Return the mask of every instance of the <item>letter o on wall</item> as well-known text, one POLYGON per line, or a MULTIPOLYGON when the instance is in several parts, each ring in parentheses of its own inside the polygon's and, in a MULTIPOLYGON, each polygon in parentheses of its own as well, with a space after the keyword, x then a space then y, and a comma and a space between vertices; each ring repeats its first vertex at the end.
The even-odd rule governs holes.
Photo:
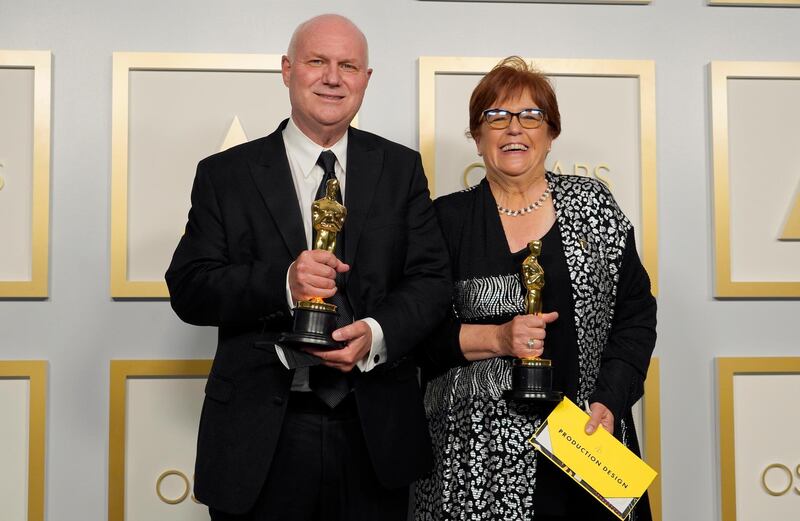
POLYGON ((770 496, 781 496, 788 492, 791 489, 793 481, 793 476, 791 470, 785 465, 778 463, 774 463, 767 466, 762 473, 761 478, 762 485, 770 496), (783 490, 777 491, 771 489, 767 484, 766 478, 768 472, 773 469, 780 469, 787 475, 788 479, 786 486, 783 490))
POLYGON ((161 500, 165 503, 172 505, 178 504, 184 501, 190 493, 190 486, 188 478, 184 473, 178 470, 167 470, 158 477, 156 484, 156 492, 160 500, 161 500), (184 491, 179 497, 171 499, 165 497, 161 491, 161 486, 164 479, 174 475, 182 479, 184 483, 184 491))
POLYGON ((481 162, 473 162, 466 167, 463 172, 462 177, 462 183, 464 188, 469 188, 474 185, 469 183, 469 178, 470 174, 473 170, 480 169, 485 170, 485 165, 481 162))

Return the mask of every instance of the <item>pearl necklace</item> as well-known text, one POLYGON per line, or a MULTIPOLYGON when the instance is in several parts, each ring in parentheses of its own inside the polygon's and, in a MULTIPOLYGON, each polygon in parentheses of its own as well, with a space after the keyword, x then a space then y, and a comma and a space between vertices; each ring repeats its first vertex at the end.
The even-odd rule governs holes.
POLYGON ((508 216, 513 217, 530 213, 541 208, 551 192, 551 187, 548 181, 546 188, 537 200, 526 207, 516 210, 511 210, 504 207, 499 204, 495 204, 499 212, 508 216))

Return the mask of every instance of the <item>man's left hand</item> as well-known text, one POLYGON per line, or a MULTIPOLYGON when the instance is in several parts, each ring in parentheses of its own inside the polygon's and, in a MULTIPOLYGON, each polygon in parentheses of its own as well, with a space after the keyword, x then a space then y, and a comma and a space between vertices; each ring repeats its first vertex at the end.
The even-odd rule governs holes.
POLYGON ((611 434, 613 434, 614 428, 614 415, 606 406, 599 402, 595 402, 590 405, 591 416, 585 427, 585 432, 590 435, 594 433, 599 425, 611 434))
POLYGON ((333 339, 342 342, 346 342, 346 346, 342 349, 336 350, 323 350, 315 348, 302 348, 307 352, 312 354, 322 359, 324 365, 337 369, 343 372, 349 372, 355 367, 356 363, 366 357, 370 351, 372 342, 372 331, 366 322, 362 320, 358 321, 336 330, 332 334, 333 339))

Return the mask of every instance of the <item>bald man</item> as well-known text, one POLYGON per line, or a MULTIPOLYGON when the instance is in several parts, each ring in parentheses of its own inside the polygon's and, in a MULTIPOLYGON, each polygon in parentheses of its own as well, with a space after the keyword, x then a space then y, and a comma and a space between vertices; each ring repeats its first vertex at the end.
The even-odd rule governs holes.
POLYGON ((336 15, 324 15, 305 22, 296 29, 282 63, 282 77, 289 91, 292 115, 270 135, 206 158, 198 164, 188 222, 166 276, 173 309, 186 323, 219 327, 218 346, 208 381, 199 431, 194 493, 216 520, 406 520, 408 485, 431 467, 431 456, 416 368, 409 356, 447 311, 450 285, 447 257, 431 204, 418 152, 349 126, 361 104, 371 73, 365 36, 350 20, 336 15), (346 343, 342 350, 327 351, 305 348, 322 362, 310 368, 292 368, 284 346, 277 345, 278 334, 292 330, 292 307, 312 295, 337 300, 346 323, 333 332, 333 339, 346 343), (348 215, 335 252, 312 250, 311 207, 324 181, 334 176, 339 183, 348 215))

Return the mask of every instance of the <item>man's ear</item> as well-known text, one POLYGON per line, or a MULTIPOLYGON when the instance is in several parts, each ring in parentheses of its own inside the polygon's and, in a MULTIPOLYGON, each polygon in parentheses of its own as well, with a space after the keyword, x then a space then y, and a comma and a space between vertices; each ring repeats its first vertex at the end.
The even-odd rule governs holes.
POLYGON ((281 59, 281 69, 282 77, 284 85, 288 87, 291 75, 291 63, 287 55, 283 55, 281 59))

